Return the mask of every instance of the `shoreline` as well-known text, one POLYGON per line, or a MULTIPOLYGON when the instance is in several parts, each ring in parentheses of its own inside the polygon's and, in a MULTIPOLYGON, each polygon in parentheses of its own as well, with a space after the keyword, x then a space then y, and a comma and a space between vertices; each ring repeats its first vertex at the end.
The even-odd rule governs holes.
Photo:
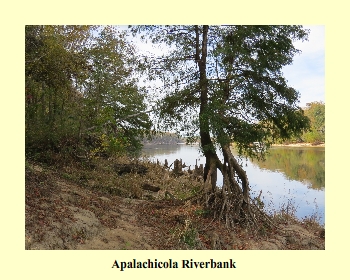
POLYGON ((171 172, 158 165, 147 162, 142 163, 148 168, 148 172, 141 174, 135 173, 129 175, 115 176, 114 164, 130 164, 129 160, 121 158, 112 162, 106 159, 93 159, 94 168, 83 166, 78 161, 75 165, 49 166, 36 161, 26 161, 25 176, 26 201, 25 230, 25 250, 179 250, 325 250, 325 227, 311 217, 300 220, 282 211, 269 216, 277 229, 262 224, 257 232, 247 231, 245 227, 236 226, 228 231, 224 223, 219 220, 215 221, 202 205, 182 202, 177 196, 174 200, 167 198, 166 192, 177 193, 185 197, 192 195, 191 189, 196 185, 200 186, 201 182, 185 175, 178 177, 171 176, 171 172), (156 186, 162 186, 158 192, 144 188, 145 182, 150 182, 156 186))
MULTIPOLYGON (((325 147, 325 143, 320 144, 304 143, 296 143, 294 144, 272 144, 271 147, 325 147)), ((175 143, 177 144, 169 143, 159 143, 155 144, 147 143, 143 145, 146 146, 157 146, 176 145, 189 145, 185 143, 175 143)), ((200 144, 198 143, 193 143, 188 146, 197 146, 200 144)))
POLYGON ((297 143, 295 144, 272 144, 271 147, 325 147, 325 143, 319 144, 313 145, 315 144, 309 143, 297 143))

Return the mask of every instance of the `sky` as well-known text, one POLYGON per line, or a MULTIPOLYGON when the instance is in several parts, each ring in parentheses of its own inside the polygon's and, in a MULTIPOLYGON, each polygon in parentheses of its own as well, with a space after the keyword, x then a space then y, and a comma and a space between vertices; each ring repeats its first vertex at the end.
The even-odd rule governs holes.
POLYGON ((300 92, 300 106, 304 108, 308 102, 319 101, 325 102, 325 26, 321 25, 316 26, 304 26, 305 28, 310 29, 309 40, 304 42, 296 42, 295 46, 303 52, 295 56, 293 64, 286 67, 283 70, 285 76, 288 81, 288 84, 300 92))
MULTIPOLYGON (((288 82, 288 85, 296 89, 300 94, 300 102, 298 105, 301 107, 306 107, 306 104, 311 102, 320 101, 325 102, 325 25, 314 25, 308 26, 306 25, 303 27, 310 30, 308 41, 301 42, 301 41, 294 42, 297 49, 301 50, 301 53, 296 55, 292 64, 283 68, 283 72, 288 82)), ((153 53, 162 52, 164 50, 156 50, 151 45, 147 45, 133 38, 134 43, 138 44, 138 47, 144 51, 153 53)))

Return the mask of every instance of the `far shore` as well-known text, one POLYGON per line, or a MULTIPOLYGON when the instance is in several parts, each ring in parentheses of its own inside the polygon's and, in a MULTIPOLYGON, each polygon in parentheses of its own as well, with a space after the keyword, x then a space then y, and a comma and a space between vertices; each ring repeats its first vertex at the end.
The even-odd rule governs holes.
MULTIPOLYGON (((290 144, 272 144, 271 147, 325 147, 325 143, 318 144, 308 143, 292 143, 290 144)), ((187 144, 184 142, 179 142, 177 143, 145 143, 144 146, 148 146, 167 145, 191 145, 189 146, 199 145, 199 143, 197 142, 189 144, 187 144)))
POLYGON ((306 143, 294 143, 290 144, 273 144, 270 146, 275 147, 325 147, 325 143, 320 144, 306 143))

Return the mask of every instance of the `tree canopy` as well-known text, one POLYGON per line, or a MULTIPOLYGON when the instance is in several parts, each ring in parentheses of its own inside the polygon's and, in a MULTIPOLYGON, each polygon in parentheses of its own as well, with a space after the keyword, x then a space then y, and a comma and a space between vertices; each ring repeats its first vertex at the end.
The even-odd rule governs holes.
POLYGON ((293 57, 299 52, 294 46, 293 41, 307 39, 308 32, 300 26, 195 26, 133 26, 131 31, 141 33, 154 44, 166 44, 171 51, 152 60, 151 74, 160 76, 164 84, 163 96, 159 102, 158 116, 164 127, 176 129, 191 137, 199 135, 202 151, 206 158, 204 173, 205 187, 205 203, 230 225, 238 220, 254 220, 249 208, 249 184, 247 176, 230 149, 230 144, 234 143, 239 153, 259 157, 263 155, 266 148, 277 139, 286 139, 299 134, 309 127, 309 120, 298 105, 299 93, 287 84, 282 72, 282 67, 292 63, 293 57), (224 175, 224 186, 219 190, 216 186, 217 169, 224 175), (261 141, 265 145, 258 150, 251 143, 261 141), (217 148, 224 155, 224 161, 219 160, 217 148))
POLYGON ((115 27, 105 26, 25 26, 25 37, 26 127, 26 152, 31 153, 43 150, 49 150, 62 151, 62 149, 75 149, 75 153, 93 154, 95 152, 112 152, 116 153, 140 149, 140 140, 149 129, 151 125, 148 115, 140 113, 146 110, 145 95, 143 89, 137 86, 137 56, 132 46, 126 42, 125 33, 117 31, 115 27))

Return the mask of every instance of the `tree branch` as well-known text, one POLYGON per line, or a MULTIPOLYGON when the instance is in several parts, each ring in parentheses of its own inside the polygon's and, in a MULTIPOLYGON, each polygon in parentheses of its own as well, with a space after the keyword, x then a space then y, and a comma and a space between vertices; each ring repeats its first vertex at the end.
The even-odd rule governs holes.
MULTIPOLYGON (((117 123, 130 118, 135 117, 139 115, 149 113, 156 110, 156 108, 146 111, 141 112, 129 115, 122 118, 116 119, 115 122, 117 123)), ((89 131, 94 129, 98 127, 99 126, 95 126, 85 129, 85 131, 89 131)), ((111 124, 111 122, 108 122, 104 124, 101 126, 106 126, 111 124)))

